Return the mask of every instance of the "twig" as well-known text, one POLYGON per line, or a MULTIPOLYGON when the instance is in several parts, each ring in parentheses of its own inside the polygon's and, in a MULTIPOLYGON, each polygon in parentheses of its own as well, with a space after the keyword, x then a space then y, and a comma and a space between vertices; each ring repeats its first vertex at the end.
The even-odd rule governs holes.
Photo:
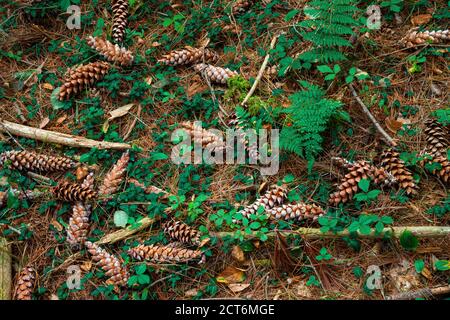
POLYGON ((140 221, 140 225, 136 228, 129 227, 114 232, 106 235, 96 242, 98 244, 111 244, 117 242, 126 238, 138 232, 147 228, 160 219, 159 216, 154 218, 145 217, 140 221))
POLYGON ((416 290, 414 291, 401 293, 393 295, 386 297, 386 300, 412 300, 418 298, 424 297, 425 298, 430 298, 434 296, 446 294, 450 293, 450 286, 444 286, 440 287, 432 288, 427 288, 416 290))
POLYGON ((11 256, 10 247, 7 242, 5 238, 0 238, 0 300, 11 300, 11 256))
POLYGON ((14 103, 13 106, 22 123, 26 123, 27 121, 22 112, 18 104, 16 103, 14 103))
POLYGON ((91 140, 83 137, 60 133, 42 129, 27 126, 11 122, 4 120, 0 120, 0 131, 20 136, 45 142, 53 143, 75 147, 106 149, 115 149, 117 150, 130 149, 131 145, 125 143, 121 143, 102 141, 91 140))
MULTIPOLYGON (((390 227, 384 228, 381 232, 377 232, 375 229, 371 229, 371 232, 367 234, 362 234, 359 232, 352 233, 347 229, 335 233, 333 232, 323 232, 318 228, 308 228, 302 227, 291 231, 287 230, 279 231, 282 235, 286 236, 294 234, 301 235, 307 239, 320 239, 324 238, 333 239, 348 237, 352 236, 353 234, 359 238, 378 239, 386 237, 389 235, 393 238, 398 239, 405 230, 412 232, 416 236, 420 238, 427 238, 450 237, 450 226, 406 226, 404 227, 390 227)), ((211 235, 221 238, 234 235, 234 232, 216 232, 211 235)), ((249 239, 257 237, 257 233, 255 232, 251 234, 245 234, 244 237, 249 239)), ((276 235, 275 231, 266 234, 270 238, 274 238, 276 235)))
POLYGON ((136 124, 138 119, 140 116, 142 108, 141 104, 139 104, 138 107, 137 113, 132 122, 130 126, 124 136, 123 139, 125 142, 128 139, 134 128, 136 124))
POLYGON ((382 134, 385 139, 391 146, 395 146, 397 145, 393 139, 381 126, 377 121, 370 111, 358 95, 352 84, 349 84, 349 87, 352 92, 353 95, 356 100, 360 105, 362 108, 364 112, 369 118, 372 122, 378 131, 382 134))
POLYGON ((262 64, 255 80, 250 90, 245 97, 241 104, 243 106, 247 103, 248 99, 252 96, 255 90, 263 75, 268 63, 270 56, 270 50, 274 50, 273 49, 278 38, 281 34, 281 33, 272 38, 269 49, 269 51, 266 55, 262 64))

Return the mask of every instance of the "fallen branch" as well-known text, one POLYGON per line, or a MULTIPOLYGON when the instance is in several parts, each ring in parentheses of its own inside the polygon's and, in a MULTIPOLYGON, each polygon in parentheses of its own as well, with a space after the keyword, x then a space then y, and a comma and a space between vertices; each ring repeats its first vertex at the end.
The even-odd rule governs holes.
POLYGON ((11 255, 10 248, 6 240, 6 239, 0 237, 0 300, 11 300, 11 255))
MULTIPOLYGON (((358 238, 379 239, 389 235, 393 238, 398 239, 405 230, 408 230, 416 236, 420 238, 434 238, 450 236, 450 227, 440 226, 409 226, 407 227, 392 227, 384 228, 382 232, 378 233, 373 228, 369 234, 361 234, 360 232, 350 233, 350 231, 346 229, 342 231, 334 233, 335 232, 323 232, 318 228, 299 228, 295 230, 287 230, 279 231, 283 236, 292 235, 300 235, 307 239, 315 239, 330 238, 332 239, 348 237, 355 234, 358 238)), ((228 236, 233 236, 235 232, 217 232, 211 235, 221 238, 224 238, 228 236)), ((245 234, 244 237, 249 239, 257 237, 257 233, 255 232, 251 234, 245 234)), ((274 238, 276 235, 275 231, 266 234, 270 238, 274 238)))
POLYGON ((98 244, 111 244, 127 238, 132 235, 138 232, 147 228, 160 219, 159 216, 158 217, 152 218, 147 217, 143 218, 140 222, 140 225, 136 228, 134 228, 134 229, 130 226, 124 229, 118 230, 109 234, 106 235, 96 242, 98 244))
POLYGON ((60 133, 42 129, 27 126, 3 120, 0 123, 0 131, 19 136, 46 142, 59 144, 74 147, 90 148, 123 150, 124 149, 130 149, 131 145, 125 143, 121 143, 102 141, 91 140, 83 137, 60 133))
POLYGON ((241 104, 243 106, 247 103, 249 99, 253 94, 256 89, 256 88, 262 77, 267 66, 270 56, 269 52, 275 47, 275 44, 278 38, 281 34, 278 34, 272 38, 269 49, 269 51, 266 55, 262 64, 255 80, 250 90, 245 97, 241 104))
POLYGON ((395 141, 393 139, 381 126, 377 121, 370 111, 358 95, 355 89, 352 84, 349 84, 349 87, 353 95, 356 100, 360 105, 362 108, 364 112, 369 118, 372 122, 376 128, 383 136, 387 143, 388 143, 392 146, 396 146, 397 145, 395 141))
POLYGON ((450 286, 441 286, 443 287, 430 288, 426 288, 413 291, 409 292, 401 293, 393 295, 386 297, 386 300, 413 300, 419 298, 431 298, 435 296, 441 295, 448 294, 450 293, 450 286))

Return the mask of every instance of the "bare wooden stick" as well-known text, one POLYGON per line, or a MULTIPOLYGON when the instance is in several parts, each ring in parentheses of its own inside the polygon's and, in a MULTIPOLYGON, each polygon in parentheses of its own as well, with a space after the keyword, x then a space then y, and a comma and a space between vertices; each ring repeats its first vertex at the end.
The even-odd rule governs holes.
POLYGON ((450 286, 440 286, 442 287, 430 288, 426 288, 408 292, 401 293, 393 295, 386 297, 386 300, 412 300, 418 298, 431 298, 435 296, 446 294, 450 293, 450 286))
POLYGON ((397 145, 395 141, 393 139, 381 126, 377 121, 370 111, 358 95, 355 89, 352 84, 349 84, 349 87, 354 97, 359 104, 362 108, 364 112, 369 118, 372 122, 376 128, 382 135, 386 141, 388 143, 392 146, 396 146, 397 145))
POLYGON ((11 256, 10 247, 5 239, 0 237, 0 300, 11 300, 11 256))
POLYGON ((152 218, 146 217, 140 221, 140 225, 136 228, 128 227, 124 229, 118 230, 112 233, 106 235, 96 242, 98 244, 111 244, 117 242, 126 238, 138 232, 147 228, 160 219, 159 217, 152 218))
MULTIPOLYGON (((266 55, 262 64, 255 80, 250 90, 245 97, 241 104, 243 106, 245 105, 256 89, 256 88, 262 77, 267 66, 270 56, 269 52, 266 55)), ((278 34, 272 38, 270 45, 269 50, 273 50, 273 49, 278 38, 281 34, 278 34)))
POLYGON ((108 149, 122 150, 131 148, 131 145, 125 143, 121 143, 102 141, 91 140, 83 137, 60 133, 42 129, 27 126, 11 122, 4 120, 0 120, 0 131, 19 136, 46 142, 53 143, 75 147, 89 148, 108 149))
MULTIPOLYGON (((287 230, 279 231, 284 236, 296 234, 308 239, 320 239, 325 238, 332 239, 348 237, 354 234, 360 238, 379 239, 389 235, 393 238, 398 239, 405 230, 412 232, 416 236, 420 238, 429 238, 450 237, 450 226, 408 226, 406 227, 390 227, 384 228, 379 234, 375 229, 371 229, 371 232, 367 234, 361 234, 360 232, 352 233, 347 229, 335 233, 333 232, 323 232, 318 228, 306 228, 302 227, 291 231, 287 230)), ((217 232, 212 235, 221 238, 234 235, 234 232, 217 232)), ((251 234, 245 234, 244 238, 255 238, 258 234, 255 232, 251 234)), ((272 238, 276 235, 275 231, 267 234, 268 238, 272 238)))

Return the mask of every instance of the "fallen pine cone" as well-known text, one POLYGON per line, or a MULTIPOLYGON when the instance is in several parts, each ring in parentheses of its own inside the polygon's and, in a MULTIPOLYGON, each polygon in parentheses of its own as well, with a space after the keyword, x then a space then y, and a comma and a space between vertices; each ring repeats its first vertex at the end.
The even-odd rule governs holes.
POLYGON ((211 82, 214 83, 223 84, 227 84, 228 79, 238 75, 238 72, 230 70, 231 69, 226 68, 216 67, 212 65, 203 63, 198 64, 194 65, 194 70, 200 73, 206 80, 211 82))
POLYGON ((138 246, 128 250, 128 254, 133 258, 140 261, 144 260, 149 261, 160 263, 183 263, 194 260, 200 260, 200 262, 203 262, 205 257, 202 251, 198 250, 194 250, 183 248, 177 246, 173 246, 145 245, 142 244, 138 246))
POLYGON ((201 233, 197 230, 190 226, 180 221, 169 220, 171 221, 166 222, 163 226, 164 233, 174 240, 185 244, 189 244, 196 245, 200 247, 207 243, 210 240, 208 239, 201 241, 201 233))
POLYGON ((66 78, 63 85, 61 86, 59 94, 59 100, 63 101, 67 99, 74 94, 77 94, 88 87, 94 85, 98 81, 102 79, 108 72, 110 67, 109 63, 105 62, 94 62, 86 65, 82 65, 74 70, 69 70, 66 78))
POLYGON ((101 248, 96 244, 86 240, 85 245, 88 251, 92 256, 93 260, 98 264, 108 278, 109 279, 105 282, 109 285, 126 286, 130 275, 128 269, 122 266, 122 261, 117 257, 109 253, 105 250, 101 248))
POLYGON ((447 157, 447 151, 449 147, 449 135, 450 133, 448 129, 434 119, 430 119, 425 122, 425 129, 424 129, 426 144, 425 148, 424 153, 429 154, 434 157, 435 156, 440 156, 447 157))
POLYGON ((199 49, 187 46, 184 49, 172 51, 169 53, 162 56, 158 61, 160 63, 173 66, 190 64, 209 61, 213 62, 218 59, 218 55, 213 51, 209 49, 203 48, 199 49))
POLYGON ((34 289, 36 278, 36 271, 31 267, 24 267, 19 274, 15 290, 14 296, 16 300, 32 300, 32 294, 34 289))
POLYGON ((270 218, 276 220, 295 220, 300 221, 306 219, 310 220, 315 221, 321 216, 325 214, 324 210, 320 207, 314 204, 308 204, 301 202, 294 204, 285 204, 281 206, 266 210, 270 218))
POLYGON ((125 152, 117 162, 105 176, 102 184, 99 188, 99 195, 106 196, 110 196, 117 192, 117 191, 125 176, 126 170, 129 160, 129 153, 125 152))
POLYGON ((404 38, 401 39, 401 42, 407 47, 414 47, 418 45, 423 44, 428 42, 433 44, 447 42, 450 38, 450 30, 423 31, 418 31, 420 27, 416 27, 409 30, 404 38))
POLYGON ((77 201, 85 202, 93 200, 97 197, 97 192, 93 190, 89 187, 83 187, 82 185, 75 183, 71 183, 66 181, 59 184, 53 188, 53 193, 57 199, 69 202, 79 202, 77 201))
POLYGON ((87 40, 88 45, 97 51, 109 61, 114 62, 122 66, 131 65, 134 59, 132 52, 123 47, 121 47, 117 44, 114 44, 105 39, 90 36, 87 40))
POLYGON ((49 156, 28 151, 7 151, 0 154, 0 165, 4 165, 8 162, 12 168, 19 170, 28 171, 49 172, 64 171, 69 170, 75 168, 78 164, 70 158, 59 156, 49 156))
POLYGON ((125 33, 125 29, 127 25, 128 9, 128 0, 113 0, 112 5, 113 17, 112 36, 115 42, 122 42, 125 33))
POLYGON ((82 203, 76 203, 73 207, 73 212, 71 217, 69 221, 67 232, 67 240, 70 245, 75 248, 78 248, 82 246, 86 240, 89 228, 90 206, 82 203))
POLYGON ((400 188, 405 190, 407 195, 413 195, 418 193, 418 186, 415 184, 412 173, 406 167, 405 163, 400 158, 399 153, 392 148, 388 148, 387 150, 383 151, 380 157, 380 165, 387 171, 393 175, 397 182, 400 188))

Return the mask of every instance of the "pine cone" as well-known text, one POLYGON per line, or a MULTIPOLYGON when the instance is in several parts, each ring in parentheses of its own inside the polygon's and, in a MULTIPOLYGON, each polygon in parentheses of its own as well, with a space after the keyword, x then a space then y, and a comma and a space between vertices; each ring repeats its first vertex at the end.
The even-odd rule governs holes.
POLYGON ((73 212, 71 218, 69 219, 69 223, 67 231, 67 240, 72 247, 78 248, 83 245, 86 239, 88 232, 89 226, 90 206, 82 203, 76 203, 73 207, 73 212))
POLYGON ((94 190, 94 185, 95 181, 94 176, 94 172, 90 172, 84 179, 81 185, 82 188, 89 188, 90 190, 94 190))
POLYGON ((354 162, 352 162, 344 158, 340 157, 332 157, 331 159, 332 163, 336 165, 337 167, 349 170, 351 168, 354 166, 354 162))
POLYGON ((414 182, 412 173, 406 168, 404 161, 401 160, 398 152, 391 148, 389 148, 383 152, 380 157, 380 163, 383 168, 394 176, 399 185, 399 187, 405 190, 407 195, 412 195, 417 194, 418 190, 418 186, 414 182))
POLYGON ((64 83, 61 87, 59 94, 59 100, 63 101, 68 99, 72 94, 77 94, 87 87, 94 85, 98 81, 104 77, 109 70, 110 66, 108 62, 94 62, 86 65, 82 65, 75 69, 69 71, 64 83))
POLYGON ((235 15, 241 14, 248 10, 253 4, 255 2, 252 0, 238 0, 233 4, 232 9, 232 13, 235 15))
POLYGON ((101 248, 96 244, 86 240, 85 245, 88 251, 92 256, 95 263, 96 261, 105 274, 109 279, 105 282, 109 285, 126 286, 130 275, 127 267, 122 266, 123 261, 117 257, 109 253, 105 250, 101 248))
POLYGON ((131 65, 134 59, 132 52, 123 47, 121 47, 117 44, 114 44, 105 39, 90 36, 87 40, 88 45, 104 56, 107 60, 111 62, 115 62, 122 66, 131 65))
POLYGON ((202 63, 194 65, 195 72, 196 71, 202 74, 207 80, 213 82, 211 83, 227 84, 227 80, 230 78, 238 75, 238 72, 230 70, 231 69, 226 68, 216 67, 212 65, 203 63, 202 63))
POLYGON ((301 202, 294 204, 288 204, 276 207, 266 210, 269 215, 271 219, 280 220, 295 220, 299 221, 305 219, 310 219, 315 221, 326 212, 322 208, 314 204, 308 204, 301 202))
POLYGON ((256 163, 259 157, 258 144, 257 139, 256 132, 254 129, 253 131, 255 135, 256 139, 253 140, 255 141, 250 141, 247 136, 246 132, 247 130, 243 128, 242 124, 236 113, 232 113, 228 122, 228 124, 230 128, 234 127, 235 130, 242 130, 242 131, 237 138, 239 143, 243 143, 245 147, 245 149, 248 153, 249 159, 256 163))
POLYGON ((438 157, 433 157, 432 162, 440 164, 441 168, 433 170, 432 173, 440 177, 446 183, 450 181, 450 161, 446 158, 442 156, 436 156, 438 157))
POLYGON ((70 159, 65 157, 53 156, 49 156, 32 152, 26 151, 7 151, 0 154, 0 165, 4 165, 5 162, 9 161, 12 168, 19 170, 33 171, 46 172, 65 171, 76 167, 77 163, 70 159))
POLYGON ((128 0, 113 0, 112 7, 113 17, 112 36, 115 42, 122 42, 125 34, 125 29, 127 25, 128 9, 128 0))
POLYGON ((105 176, 102 184, 99 188, 99 195, 112 195, 117 191, 125 176, 126 170, 129 160, 129 153, 125 152, 117 162, 105 176))
POLYGON ((194 143, 201 144, 202 148, 208 148, 213 151, 218 152, 223 151, 226 147, 225 143, 221 137, 205 129, 201 126, 201 122, 194 122, 186 121, 181 123, 180 122, 180 127, 184 129, 191 138, 194 143))
POLYGON ((284 186, 280 186, 274 185, 261 197, 256 200, 255 202, 238 212, 242 214, 244 218, 249 218, 251 214, 256 214, 259 207, 262 206, 267 210, 272 208, 276 206, 282 205, 287 196, 287 190, 284 186))
POLYGON ((53 192, 56 198, 64 201, 71 202, 77 202, 79 201, 84 202, 92 200, 97 197, 97 191, 92 190, 88 187, 83 187, 82 185, 75 183, 71 183, 66 181, 59 184, 53 188, 53 192))
POLYGON ((355 162, 353 166, 348 169, 349 172, 342 178, 338 186, 338 190, 330 195, 329 200, 330 205, 336 205, 340 203, 345 203, 352 199, 354 195, 359 190, 358 182, 363 179, 372 179, 375 184, 385 185, 389 185, 396 182, 395 178, 391 174, 387 172, 382 168, 378 168, 370 164, 367 161, 361 160, 356 162, 355 162))
POLYGON ((408 47, 414 47, 421 44, 427 43, 444 43, 450 39, 450 30, 444 30, 428 31, 418 32, 419 27, 415 27, 407 32, 406 36, 400 41, 408 47))
POLYGON ((164 233, 172 239, 180 242, 186 244, 191 244, 196 245, 201 247, 209 241, 209 238, 202 241, 200 239, 202 234, 197 230, 180 221, 173 221, 173 220, 165 223, 163 227, 164 233))
POLYGON ((447 157, 447 151, 449 147, 449 131, 441 124, 434 119, 430 119, 425 122, 426 126, 424 130, 426 142, 427 144, 425 148, 424 152, 433 156, 440 156, 447 157))
POLYGON ((187 46, 183 49, 173 51, 167 54, 162 56, 158 61, 160 63, 173 66, 190 64, 197 63, 205 61, 209 61, 214 62, 218 59, 218 55, 213 51, 209 49, 204 48, 200 48, 200 49, 187 46))
POLYGON ((201 263, 204 259, 203 252, 199 250, 191 250, 189 249, 170 246, 146 245, 142 244, 138 246, 128 250, 128 254, 133 258, 140 261, 145 260, 160 263, 184 263, 193 260, 201 259, 201 263))
POLYGON ((36 272, 33 268, 29 267, 24 267, 21 271, 18 278, 14 295, 16 300, 31 300, 36 280, 36 272))

